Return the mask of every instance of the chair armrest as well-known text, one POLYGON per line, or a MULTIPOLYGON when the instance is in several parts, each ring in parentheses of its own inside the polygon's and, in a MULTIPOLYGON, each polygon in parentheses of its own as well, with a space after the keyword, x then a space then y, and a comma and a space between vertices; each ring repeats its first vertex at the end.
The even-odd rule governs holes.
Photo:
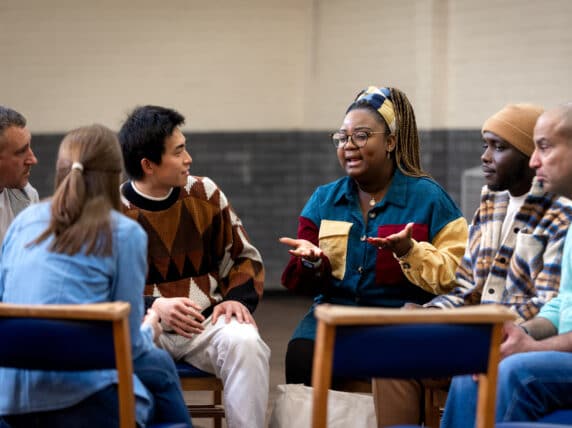
POLYGON ((516 319, 516 315, 504 306, 491 304, 447 309, 412 309, 390 308, 360 307, 326 304, 315 307, 315 317, 329 325, 366 325, 389 324, 428 324, 457 323, 464 324, 499 323, 516 319))
POLYGON ((78 320, 99 320, 110 321, 122 319, 128 315, 130 310, 130 303, 121 301, 107 302, 88 304, 42 305, 27 305, 0 303, 0 317, 48 318, 78 320))

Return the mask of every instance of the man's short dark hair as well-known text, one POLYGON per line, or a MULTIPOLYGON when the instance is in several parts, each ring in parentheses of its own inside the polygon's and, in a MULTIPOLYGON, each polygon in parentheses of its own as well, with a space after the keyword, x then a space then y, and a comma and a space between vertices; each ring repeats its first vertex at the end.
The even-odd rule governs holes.
POLYGON ((26 120, 24 116, 20 113, 8 107, 0 106, 0 137, 3 135, 4 131, 10 127, 14 126, 22 128, 26 127, 26 120))
POLYGON ((123 124, 118 134, 123 154, 125 169, 127 174, 131 179, 140 180, 145 176, 140 161, 145 158, 159 165, 165 149, 165 139, 170 136, 176 128, 184 124, 185 118, 175 110, 158 106, 148 105, 135 108, 123 124))

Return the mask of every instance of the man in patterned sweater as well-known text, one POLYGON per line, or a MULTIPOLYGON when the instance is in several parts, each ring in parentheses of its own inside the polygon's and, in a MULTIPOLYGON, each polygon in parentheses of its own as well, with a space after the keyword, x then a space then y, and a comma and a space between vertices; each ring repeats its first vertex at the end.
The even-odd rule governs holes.
POLYGON ((131 180, 121 186, 124 213, 141 224, 149 236, 148 263, 149 268, 145 293, 145 302, 159 314, 164 328, 159 343, 177 360, 183 360, 205 371, 215 374, 223 380, 227 427, 232 428, 264 427, 268 395, 269 361, 270 350, 260 337, 252 315, 262 294, 265 270, 259 252, 250 242, 243 226, 224 194, 210 178, 188 175, 192 159, 186 148, 185 138, 180 129, 185 117, 173 110, 157 106, 137 107, 125 121, 119 133, 126 171, 131 180))

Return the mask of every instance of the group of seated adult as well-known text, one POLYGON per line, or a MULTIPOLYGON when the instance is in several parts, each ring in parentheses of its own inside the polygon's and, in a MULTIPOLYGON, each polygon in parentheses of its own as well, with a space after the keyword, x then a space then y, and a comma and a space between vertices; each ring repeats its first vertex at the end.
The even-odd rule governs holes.
MULTIPOLYGON (((497 420, 534 420, 558 407, 570 405, 572 385, 562 374, 572 369, 569 299, 572 242, 568 232, 572 211, 572 152, 572 107, 566 104, 547 111, 533 104, 509 104, 486 120, 482 128, 482 167, 485 181, 479 206, 469 225, 448 193, 421 168, 419 138, 413 107, 400 89, 370 86, 359 93, 346 110, 340 128, 330 136, 345 176, 315 189, 299 216, 297 238, 279 238, 292 254, 281 279, 287 289, 315 296, 314 304, 296 327, 286 353, 286 383, 311 384, 316 322, 313 311, 318 303, 402 308, 416 310, 496 303, 514 310, 517 322, 506 325, 499 374, 497 420), (531 397, 530 378, 537 384, 533 391, 555 399, 538 402, 531 397), (547 351, 557 365, 546 366, 547 351)), ((37 163, 23 115, 9 108, 0 106, 0 236, 3 240, 0 264, 0 302, 30 304, 87 303, 121 300, 131 303, 130 325, 139 426, 157 422, 181 422, 191 426, 173 361, 185 361, 223 380, 227 427, 264 427, 268 401, 269 349, 260 336, 253 315, 262 295, 264 276, 262 258, 222 190, 209 178, 189 174, 192 161, 182 129, 184 117, 173 109, 148 105, 134 109, 117 134, 101 124, 71 130, 62 140, 58 154, 54 195, 41 203, 28 181, 31 167, 37 163), (124 170, 129 180, 120 182, 124 170)), ((0 368, 0 424, 18 428, 39 420, 48 425, 62 421, 87 420, 95 426, 118 426, 116 373, 112 371, 69 373, 41 372, 0 368)), ((379 426, 420 422, 422 384, 416 379, 401 381, 376 379, 373 383, 379 426)), ((453 378, 442 425, 449 427, 464 426, 475 417, 476 384, 472 377, 453 378)))

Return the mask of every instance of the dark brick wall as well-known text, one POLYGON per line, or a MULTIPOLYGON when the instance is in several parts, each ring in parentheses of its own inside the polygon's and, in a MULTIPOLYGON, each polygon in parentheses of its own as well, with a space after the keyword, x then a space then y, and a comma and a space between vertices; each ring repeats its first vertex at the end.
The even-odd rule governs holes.
MULTIPOLYGON (((209 176, 222 188, 242 220, 253 242, 261 252, 267 269, 267 288, 279 289, 281 272, 288 259, 287 249, 277 242, 280 236, 295 236, 298 216, 303 206, 315 187, 339 177, 343 173, 339 166, 332 146, 326 132, 288 132, 193 133, 187 136, 193 161, 191 172, 195 175, 209 176)), ((421 132, 422 162, 424 167, 451 195, 459 204, 462 170, 478 165, 481 150, 479 130, 435 130, 421 132)), ((53 190, 54 169, 58 145, 63 135, 33 135, 33 148, 41 163, 33 170, 31 182, 38 190, 41 197, 49 196, 53 190)))
POLYGON ((420 131, 422 162, 423 166, 449 193, 459 205, 461 200, 461 176, 465 169, 480 165, 480 157, 482 153, 482 142, 479 130, 434 130, 434 131, 420 131))

